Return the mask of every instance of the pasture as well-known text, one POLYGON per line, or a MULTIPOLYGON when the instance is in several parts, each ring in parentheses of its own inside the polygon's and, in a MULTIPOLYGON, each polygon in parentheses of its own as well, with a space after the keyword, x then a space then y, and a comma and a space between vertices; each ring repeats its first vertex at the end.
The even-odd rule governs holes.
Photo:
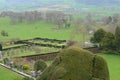
MULTIPOLYGON (((80 35, 76 35, 72 34, 74 33, 73 29, 74 31, 74 24, 71 24, 73 25, 69 28, 68 29, 64 28, 60 29, 61 30, 57 29, 57 25, 51 23, 47 23, 43 21, 39 21, 34 23, 25 23, 11 24, 9 19, 7 18, 0 18, 0 32, 2 31, 6 31, 8 34, 8 36, 2 36, 0 35, 1 42, 2 41, 9 41, 15 39, 30 39, 36 37, 48 38, 57 39, 64 40, 62 39, 68 40, 72 39, 73 40, 83 40, 83 35, 79 34, 80 35)), ((86 35, 86 39, 88 39, 88 35, 86 35)))

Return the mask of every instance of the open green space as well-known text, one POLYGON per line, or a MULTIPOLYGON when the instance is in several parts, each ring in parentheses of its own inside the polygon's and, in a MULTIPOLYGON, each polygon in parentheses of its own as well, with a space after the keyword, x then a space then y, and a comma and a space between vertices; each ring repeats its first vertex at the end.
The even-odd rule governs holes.
POLYGON ((1 66, 0 67, 0 80, 12 80, 16 79, 17 80, 17 78, 22 78, 22 76, 15 73, 1 66))
POLYGON ((110 80, 120 80, 120 74, 119 76, 120 72, 120 55, 108 54, 98 54, 101 56, 107 61, 109 69, 110 75, 110 80))
POLYGON ((83 35, 73 35, 73 33, 74 25, 72 24, 71 28, 67 29, 65 28, 58 30, 57 27, 58 29, 57 25, 51 23, 47 23, 43 21, 40 21, 32 23, 21 23, 15 24, 13 25, 8 18, 0 18, 0 32, 3 31, 7 32, 8 34, 8 36, 2 36, 0 35, 1 42, 2 41, 9 41, 15 39, 23 39, 21 40, 25 39, 29 39, 37 37, 49 38, 54 39, 56 39, 65 40, 63 39, 67 40, 71 39, 78 40, 83 39, 83 35))

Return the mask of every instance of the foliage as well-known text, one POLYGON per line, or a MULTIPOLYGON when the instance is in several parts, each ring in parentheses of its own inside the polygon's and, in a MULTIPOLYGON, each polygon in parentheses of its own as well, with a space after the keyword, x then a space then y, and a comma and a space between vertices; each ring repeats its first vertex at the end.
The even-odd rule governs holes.
POLYGON ((91 38, 91 42, 95 42, 99 43, 101 48, 103 48, 103 49, 111 52, 111 51, 118 54, 119 52, 120 54, 120 41, 119 43, 120 39, 120 27, 117 27, 115 33, 115 35, 109 32, 106 32, 102 29, 100 29, 93 34, 95 35, 91 38))
POLYGON ((2 32, 1 30, 1 35, 4 36, 8 36, 8 33, 7 32, 3 30, 2 32))
POLYGON ((106 61, 102 57, 99 56, 97 56, 94 58, 94 67, 93 68, 95 69, 93 70, 93 76, 94 76, 94 79, 93 80, 95 79, 95 80, 101 80, 101 79, 104 79, 104 80, 109 80, 109 75, 108 74, 110 73, 108 72, 108 67, 107 67, 107 64, 106 61), (95 79, 96 78, 96 79, 95 79))
POLYGON ((106 32, 101 28, 97 30, 94 34, 92 40, 91 38, 91 42, 96 43, 100 43, 104 37, 106 32))
POLYGON ((0 52, 2 49, 2 45, 0 43, 0 52))
POLYGON ((0 63, 3 63, 2 59, 1 61, 0 59, 0 63))
POLYGON ((115 38, 114 34, 113 34, 109 32, 107 32, 101 42, 101 44, 104 49, 115 50, 116 49, 115 42, 115 38))
POLYGON ((60 52, 60 53, 54 61, 51 66, 48 67, 37 80, 98 80, 96 79, 100 80, 104 79, 105 80, 109 80, 109 74, 108 70, 107 65, 104 59, 99 56, 96 56, 90 52, 76 47, 71 46, 73 47, 71 47, 67 48, 60 52))
POLYGON ((25 77, 21 80, 35 80, 33 78, 25 77))
POLYGON ((13 80, 22 80, 24 78, 18 77, 13 80))
POLYGON ((23 70, 30 70, 30 65, 26 64, 23 65, 23 70))
POLYGON ((115 33, 115 41, 117 50, 120 51, 120 27, 117 27, 115 33))
POLYGON ((47 64, 44 62, 46 61, 44 61, 40 59, 41 60, 36 61, 34 65, 34 70, 36 71, 40 71, 38 70, 44 71, 45 68, 46 70, 47 64))

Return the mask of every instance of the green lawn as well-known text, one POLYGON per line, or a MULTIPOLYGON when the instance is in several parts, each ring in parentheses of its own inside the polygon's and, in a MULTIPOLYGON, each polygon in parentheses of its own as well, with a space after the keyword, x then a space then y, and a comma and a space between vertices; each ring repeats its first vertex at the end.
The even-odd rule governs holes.
POLYGON ((16 78, 21 78, 23 77, 7 69, 0 66, 0 80, 12 80, 16 79, 17 80, 16 78))
POLYGON ((120 80, 120 55, 116 55, 108 54, 100 54, 100 56, 101 56, 107 61, 110 73, 110 80, 120 80))

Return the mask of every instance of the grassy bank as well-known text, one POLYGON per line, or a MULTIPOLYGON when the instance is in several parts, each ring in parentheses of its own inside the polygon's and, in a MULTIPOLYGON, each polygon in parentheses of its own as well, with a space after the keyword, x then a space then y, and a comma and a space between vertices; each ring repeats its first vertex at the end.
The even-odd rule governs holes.
POLYGON ((7 69, 0 66, 0 80, 17 80, 17 78, 21 78, 23 77, 7 69))
POLYGON ((103 57, 105 57, 103 58, 107 60, 105 61, 107 61, 110 73, 110 80, 120 80, 120 74, 119 76, 120 72, 120 55, 106 54, 98 54, 103 57))

